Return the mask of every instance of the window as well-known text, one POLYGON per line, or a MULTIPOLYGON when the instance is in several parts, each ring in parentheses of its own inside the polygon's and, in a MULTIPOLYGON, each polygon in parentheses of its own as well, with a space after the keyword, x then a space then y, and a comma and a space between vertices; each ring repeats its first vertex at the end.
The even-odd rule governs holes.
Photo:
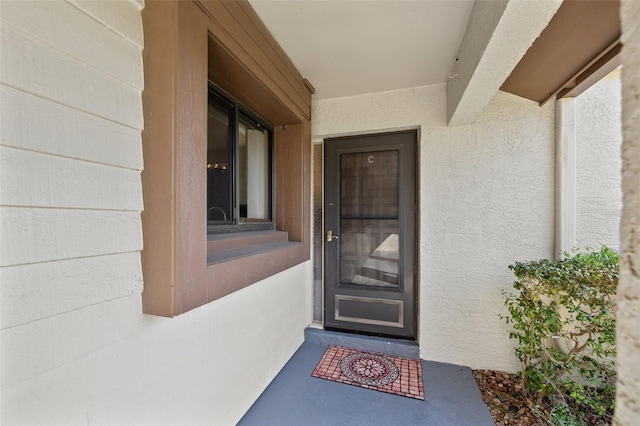
POLYGON ((142 295, 143 311, 148 314, 172 317, 196 308, 308 260, 310 248, 310 127, 312 86, 304 80, 261 22, 248 1, 198 0, 148 1, 143 9, 145 82, 142 96, 145 128, 142 135, 144 162, 142 177, 144 204, 142 219, 144 246, 142 253, 144 288, 142 295))
POLYGON ((207 134, 207 229, 210 234, 216 234, 243 231, 270 230, 274 228, 272 206, 272 171, 273 131, 269 125, 210 83, 208 97, 207 134))

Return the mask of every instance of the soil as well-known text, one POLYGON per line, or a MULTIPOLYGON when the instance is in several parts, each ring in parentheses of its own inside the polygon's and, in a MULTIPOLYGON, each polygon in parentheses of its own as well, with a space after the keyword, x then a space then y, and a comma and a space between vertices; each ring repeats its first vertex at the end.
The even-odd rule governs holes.
POLYGON ((486 370, 473 370, 473 374, 482 393, 482 398, 487 405, 494 420, 496 426, 509 426, 513 425, 524 426, 542 426, 547 423, 542 420, 537 418, 535 414, 530 408, 534 402, 526 399, 523 395, 520 380, 516 374, 510 374, 496 371, 486 370))
MULTIPOLYGON (((496 426, 543 426, 548 424, 545 420, 537 417, 530 407, 534 407, 534 401, 524 397, 519 377, 515 374, 511 374, 489 370, 473 370, 473 375, 482 393, 482 397, 489 409, 496 426)), ((611 425, 612 413, 607 413, 603 416, 598 416, 593 413, 588 417, 588 426, 594 426, 611 425)), ((543 407, 548 409, 551 407, 543 407)))

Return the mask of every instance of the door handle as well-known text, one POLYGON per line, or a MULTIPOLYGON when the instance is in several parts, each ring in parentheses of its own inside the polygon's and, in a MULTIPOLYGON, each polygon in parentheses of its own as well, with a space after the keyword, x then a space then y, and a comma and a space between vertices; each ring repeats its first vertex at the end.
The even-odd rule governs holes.
POLYGON ((339 239, 339 237, 338 235, 334 235, 332 230, 328 230, 326 233, 326 240, 327 242, 331 242, 334 239, 339 239))

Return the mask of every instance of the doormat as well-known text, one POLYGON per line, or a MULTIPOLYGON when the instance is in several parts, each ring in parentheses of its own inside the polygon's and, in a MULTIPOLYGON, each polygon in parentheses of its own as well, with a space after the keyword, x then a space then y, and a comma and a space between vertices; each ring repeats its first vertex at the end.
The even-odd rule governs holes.
POLYGON ((416 399, 424 401, 424 392, 422 378, 422 372, 420 360, 382 354, 366 352, 356 349, 330 345, 311 375, 314 377, 365 388, 416 399))

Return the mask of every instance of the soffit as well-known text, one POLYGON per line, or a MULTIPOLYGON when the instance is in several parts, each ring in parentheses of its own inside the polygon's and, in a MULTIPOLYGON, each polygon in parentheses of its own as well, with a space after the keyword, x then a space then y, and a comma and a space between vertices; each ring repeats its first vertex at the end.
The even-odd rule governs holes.
POLYGON ((295 0, 290 1, 250 0, 251 4, 263 22, 303 76, 316 87, 315 99, 332 98, 442 83, 447 81, 460 46, 473 4, 473 0, 405 1, 398 0, 356 1, 295 0))
MULTIPOLYGON (((502 86, 501 90, 542 103, 551 98, 564 87, 570 88, 588 78, 588 76, 579 77, 582 72, 587 70, 593 61, 609 48, 614 47, 609 56, 615 59, 616 45, 621 33, 619 14, 619 0, 565 0, 547 27, 533 44, 502 86)), ((579 94, 575 91, 569 95, 579 94)))
POLYGON ((208 67, 208 77, 211 82, 269 123, 281 124, 283 123, 290 124, 300 121, 283 105, 280 100, 271 95, 267 89, 255 79, 253 75, 226 49, 213 39, 209 40, 208 47, 208 64, 213 65, 208 67))

